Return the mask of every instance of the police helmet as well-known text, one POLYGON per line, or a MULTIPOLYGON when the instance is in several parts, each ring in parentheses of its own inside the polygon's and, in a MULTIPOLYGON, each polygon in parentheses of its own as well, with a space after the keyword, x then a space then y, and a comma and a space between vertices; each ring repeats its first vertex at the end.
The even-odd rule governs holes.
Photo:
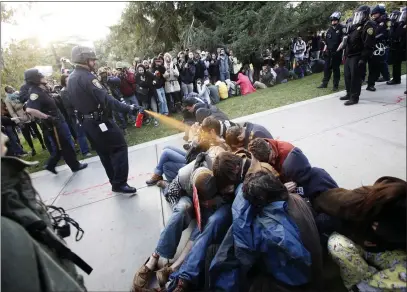
POLYGON ((33 68, 26 70, 24 73, 24 78, 26 83, 31 84, 41 84, 41 79, 45 77, 44 76, 39 70, 35 68, 33 68))
POLYGON ((389 19, 393 22, 397 21, 399 19, 401 12, 397 10, 393 11, 389 16, 389 19))
POLYGON ((353 20, 352 24, 355 25, 363 24, 367 21, 369 20, 370 12, 370 7, 365 5, 361 6, 355 11, 355 12, 353 16, 353 20))
POLYGON ((402 11, 399 17, 398 22, 402 22, 404 23, 406 22, 407 12, 407 7, 404 7, 402 10, 402 11))
POLYGON ((341 13, 337 11, 336 11, 330 16, 330 20, 332 21, 335 20, 340 21, 341 15, 341 13))
POLYGON ((96 54, 95 53, 90 47, 80 46, 76 46, 72 48, 71 58, 74 63, 81 64, 87 64, 88 60, 97 60, 96 54))
POLYGON ((371 11, 371 15, 379 13, 381 15, 383 15, 386 11, 385 12, 385 7, 384 7, 380 5, 376 5, 371 11))

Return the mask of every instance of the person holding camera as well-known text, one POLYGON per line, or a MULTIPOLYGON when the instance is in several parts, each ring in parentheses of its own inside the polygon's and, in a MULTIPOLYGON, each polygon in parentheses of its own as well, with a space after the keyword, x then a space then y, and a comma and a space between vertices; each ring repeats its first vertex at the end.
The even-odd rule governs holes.
POLYGON ((164 61, 165 72, 163 76, 165 80, 165 92, 167 95, 167 100, 170 106, 170 109, 173 109, 175 111, 181 111, 181 98, 180 85, 178 79, 180 74, 177 65, 172 61, 172 57, 168 52, 164 56, 165 63, 164 61))
MULTIPOLYGON (((120 86, 120 91, 126 104, 131 105, 139 106, 139 103, 137 99, 135 94, 136 90, 136 87, 135 74, 128 70, 128 68, 120 61, 116 63, 116 69, 118 72, 118 77, 119 77, 121 81, 120 86)), ((136 119, 135 115, 131 113, 129 113, 130 122, 133 124, 135 123, 136 119)))
POLYGON ((195 75, 196 69, 194 63, 194 54, 191 52, 188 53, 188 58, 186 62, 181 64, 180 74, 181 80, 181 85, 184 97, 189 94, 193 92, 194 84, 193 86, 195 75))
MULTIPOLYGON (((138 98, 142 104, 144 108, 151 108, 154 112, 158 112, 157 108, 156 95, 154 86, 153 81, 154 83, 154 74, 145 68, 144 65, 138 65, 136 73, 136 90, 138 98)), ((149 124, 151 120, 146 115, 144 124, 149 124)), ((154 118, 154 125, 155 127, 159 126, 159 122, 154 118)))
POLYGON ((152 71, 154 75, 153 82, 153 86, 155 90, 155 92, 157 96, 158 106, 160 114, 164 115, 168 115, 169 112, 168 109, 167 101, 164 88, 165 81, 164 76, 166 70, 163 63, 164 63, 164 58, 159 56, 160 57, 154 58, 154 60, 152 66, 152 71))

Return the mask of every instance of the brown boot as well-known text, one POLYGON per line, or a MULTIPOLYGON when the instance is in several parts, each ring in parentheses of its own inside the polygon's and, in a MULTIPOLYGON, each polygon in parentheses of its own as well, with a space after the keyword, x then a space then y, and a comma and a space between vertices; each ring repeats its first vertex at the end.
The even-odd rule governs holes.
POLYGON ((169 182, 164 180, 161 180, 157 182, 157 186, 161 188, 161 189, 165 189, 169 184, 169 182))
POLYGON ((142 291, 139 289, 147 287, 149 283, 153 274, 153 271, 149 269, 146 265, 149 260, 148 258, 147 261, 145 263, 136 273, 133 280, 133 287, 132 291, 142 291))
POLYGON ((185 292, 189 291, 189 282, 185 281, 187 280, 179 279, 178 282, 177 286, 174 291, 175 292, 185 292))
POLYGON ((165 267, 161 269, 156 272, 156 276, 160 287, 164 287, 165 285, 168 281, 170 275, 174 272, 170 266, 165 266, 165 267))
POLYGON ((161 175, 153 174, 151 178, 150 179, 146 181, 146 183, 148 186, 152 186, 156 185, 158 181, 163 180, 163 177, 161 175))

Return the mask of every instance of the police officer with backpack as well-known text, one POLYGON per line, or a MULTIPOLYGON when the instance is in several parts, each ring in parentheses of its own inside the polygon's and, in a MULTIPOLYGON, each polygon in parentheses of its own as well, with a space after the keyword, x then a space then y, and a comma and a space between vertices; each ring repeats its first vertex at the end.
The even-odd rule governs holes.
POLYGON ((28 91, 29 95, 29 98, 27 102, 27 113, 37 118, 42 119, 44 134, 52 139, 55 148, 46 164, 45 169, 57 175, 55 168, 61 157, 62 156, 65 161, 74 173, 87 167, 87 164, 82 164, 78 162, 74 148, 72 144, 72 137, 64 117, 57 106, 55 99, 52 98, 46 87, 47 82, 44 76, 40 73, 38 69, 33 68, 25 71, 24 75, 26 83, 30 86, 28 91))
POLYGON ((72 50, 72 60, 76 65, 75 69, 69 78, 68 91, 73 105, 78 113, 78 120, 83 126, 87 136, 99 156, 111 184, 113 192, 126 193, 136 193, 136 188, 130 187, 127 183, 129 169, 128 162, 128 151, 126 142, 123 133, 109 115, 109 111, 114 111, 126 113, 134 113, 142 108, 135 105, 128 105, 119 101, 110 95, 105 88, 101 85, 96 76, 91 73, 94 69, 97 58, 95 53, 91 48, 82 46, 75 46, 72 50))
POLYGON ((346 95, 340 98, 340 100, 346 100, 345 105, 347 106, 357 104, 359 100, 360 92, 361 94, 362 78, 361 73, 368 60, 373 54, 375 46, 375 24, 369 20, 370 14, 370 6, 363 5, 356 10, 353 17, 352 25, 348 34, 345 52, 346 60, 344 70, 345 75, 346 95))
POLYGON ((324 71, 324 77, 321 85, 316 88, 327 88, 332 72, 333 70, 333 91, 337 91, 340 79, 340 67, 343 53, 342 49, 338 49, 341 43, 346 32, 346 27, 339 23, 341 16, 340 12, 336 11, 330 16, 331 24, 326 34, 326 47, 324 51, 326 52, 324 71))

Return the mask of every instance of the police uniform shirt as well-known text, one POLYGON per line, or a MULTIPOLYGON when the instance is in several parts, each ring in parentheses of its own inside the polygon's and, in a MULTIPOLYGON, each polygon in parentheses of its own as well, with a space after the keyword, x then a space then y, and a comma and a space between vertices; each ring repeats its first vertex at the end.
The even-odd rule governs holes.
POLYGON ((346 33, 346 27, 341 24, 338 23, 338 24, 334 26, 330 26, 326 34, 326 39, 327 49, 330 50, 336 51, 342 41, 343 37, 346 33))
POLYGON ((384 21, 377 23, 375 33, 376 31, 376 41, 381 43, 385 43, 388 40, 390 28, 391 28, 391 23, 389 20, 385 20, 387 21, 384 21))
POLYGON ((62 114, 59 110, 54 99, 47 92, 41 88, 37 86, 33 86, 30 90, 29 98, 27 102, 27 107, 30 108, 38 110, 45 114, 49 115, 62 121, 64 121, 64 118, 62 114))
POLYGON ((109 95, 107 91, 100 83, 96 76, 87 69, 80 66, 76 66, 75 71, 69 76, 68 90, 71 101, 74 107, 82 114, 91 114, 99 110, 110 110, 127 113, 131 111, 131 107, 126 104, 122 103, 110 95, 109 95))
POLYGON ((375 46, 376 42, 375 37, 375 25, 372 21, 368 21, 364 24, 358 25, 352 28, 349 34, 346 49, 346 56, 350 57, 358 55, 361 55, 362 59, 366 62, 369 57, 372 56, 375 46))

